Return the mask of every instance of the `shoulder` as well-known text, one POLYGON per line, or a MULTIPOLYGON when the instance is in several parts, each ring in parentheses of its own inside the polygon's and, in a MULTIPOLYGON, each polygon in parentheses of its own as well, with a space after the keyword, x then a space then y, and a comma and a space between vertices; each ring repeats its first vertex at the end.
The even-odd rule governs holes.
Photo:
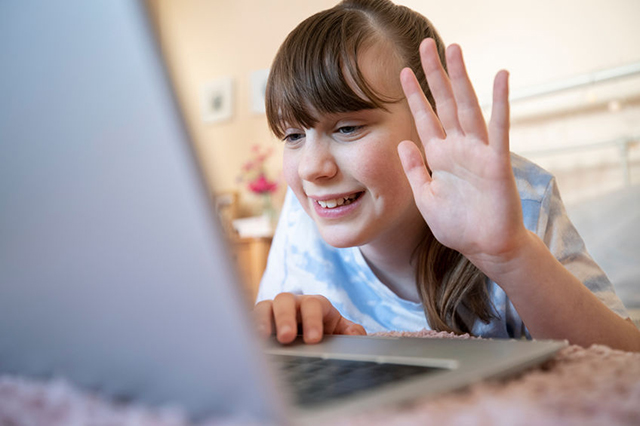
POLYGON ((511 152, 511 162, 514 175, 521 200, 540 202, 548 195, 550 187, 555 179, 551 173, 529 160, 511 152))

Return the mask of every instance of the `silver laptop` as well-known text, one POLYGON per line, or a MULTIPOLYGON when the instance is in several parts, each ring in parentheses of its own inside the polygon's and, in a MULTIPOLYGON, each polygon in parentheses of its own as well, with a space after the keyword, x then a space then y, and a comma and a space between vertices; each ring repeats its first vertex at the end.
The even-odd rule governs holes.
POLYGON ((441 393, 486 378, 509 374, 544 361, 565 344, 558 342, 474 341, 333 337, 318 345, 263 346, 255 339, 235 271, 174 97, 142 3, 127 0, 69 1, 57 2, 0 2, 0 277, 0 373, 39 378, 64 377, 82 387, 114 398, 154 405, 174 404, 185 409, 193 419, 232 415, 250 416, 265 422, 282 423, 289 419, 313 419, 441 393), (376 383, 337 386, 329 371, 342 375, 366 365, 371 373, 357 373, 376 383), (293 369, 303 364, 305 383, 292 390, 293 369), (320 372, 321 383, 310 384, 310 371, 320 372), (317 392, 329 389, 329 396, 317 392))

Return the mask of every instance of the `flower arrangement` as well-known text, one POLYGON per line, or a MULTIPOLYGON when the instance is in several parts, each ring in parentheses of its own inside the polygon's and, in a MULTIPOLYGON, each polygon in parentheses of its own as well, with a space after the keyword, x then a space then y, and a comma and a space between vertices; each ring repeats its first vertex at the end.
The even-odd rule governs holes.
POLYGON ((263 149, 257 144, 251 147, 251 150, 253 158, 245 163, 242 168, 242 173, 238 179, 239 183, 244 182, 246 183, 248 189, 252 192, 259 195, 269 195, 276 191, 278 187, 278 182, 268 178, 265 168, 265 162, 273 153, 273 149, 263 149))

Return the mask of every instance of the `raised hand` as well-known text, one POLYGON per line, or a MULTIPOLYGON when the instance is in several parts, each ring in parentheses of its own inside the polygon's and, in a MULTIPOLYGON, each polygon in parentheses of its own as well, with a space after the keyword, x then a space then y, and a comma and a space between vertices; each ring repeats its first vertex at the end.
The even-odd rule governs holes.
POLYGON ((507 260, 525 237, 520 201, 510 163, 509 144, 508 72, 502 71, 495 75, 492 116, 487 128, 473 88, 466 71, 460 46, 450 45, 446 53, 449 77, 441 66, 434 41, 426 38, 421 45, 420 53, 427 80, 436 103, 437 115, 433 111, 411 70, 405 68, 401 73, 401 83, 411 109, 424 151, 424 158, 418 147, 419 141, 403 141, 398 148, 403 167, 408 178, 418 207, 434 235, 441 243, 462 253, 483 271, 488 264, 507 260))

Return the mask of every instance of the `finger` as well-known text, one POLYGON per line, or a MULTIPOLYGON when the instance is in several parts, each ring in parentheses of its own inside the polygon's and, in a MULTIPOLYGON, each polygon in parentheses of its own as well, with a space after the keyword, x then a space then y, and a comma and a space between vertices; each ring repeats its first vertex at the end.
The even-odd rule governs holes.
POLYGON ((336 328, 342 318, 343 318, 339 311, 334 307, 328 299, 323 296, 314 296, 321 306, 323 327, 324 334, 336 334, 336 328))
POLYGON ((297 315, 298 309, 296 297, 290 293, 279 293, 274 299, 272 304, 273 316, 275 324, 277 340, 281 343, 290 343, 297 337, 297 315))
POLYGON ((304 342, 309 344, 321 342, 323 334, 328 332, 324 329, 323 306, 320 298, 311 296, 307 297, 303 296, 300 302, 300 313, 302 324, 304 342))
POLYGON ((414 118, 419 135, 423 144, 425 144, 433 138, 444 138, 445 134, 438 118, 433 110, 417 80, 412 70, 406 68, 401 71, 400 78, 402 87, 410 109, 414 118))
POLYGON ((349 320, 343 317, 342 316, 336 327, 333 334, 354 335, 367 335, 366 331, 365 331, 364 327, 349 320))
POLYGON ((323 325, 324 334, 338 334, 336 331, 338 325, 343 318, 339 311, 335 308, 327 298, 323 296, 313 296, 318 303, 321 308, 323 325))
POLYGON ((501 151, 509 151, 509 138, 510 116, 508 81, 509 73, 503 69, 496 76, 494 81, 493 102, 491 117, 488 129, 490 145, 501 151))
POLYGON ((274 327, 272 304, 272 300, 266 300, 262 301, 255 305, 253 312, 254 320, 259 336, 264 337, 268 337, 273 333, 274 327))
POLYGON ((324 328, 324 334, 339 334, 362 335, 366 335, 366 332, 363 327, 343 317, 340 313, 330 302, 330 301, 322 296, 318 296, 318 300, 321 304, 323 310, 324 328))
POLYGON ((436 103, 437 115, 446 133, 458 132, 462 131, 458 120, 457 107, 450 80, 445 71, 440 60, 434 40, 430 38, 423 40, 420 46, 420 53, 422 65, 426 76, 429 87, 436 103))
POLYGON ((479 139, 483 141, 487 141, 487 134, 485 121, 473 86, 468 76, 460 46, 456 44, 451 44, 446 51, 448 70, 457 106, 459 124, 466 135, 474 135, 479 139))
POLYGON ((418 196, 431 181, 431 177, 424 162, 421 152, 413 142, 409 141, 403 141, 398 146, 398 152, 402 166, 410 185, 415 199, 418 199, 418 196))

